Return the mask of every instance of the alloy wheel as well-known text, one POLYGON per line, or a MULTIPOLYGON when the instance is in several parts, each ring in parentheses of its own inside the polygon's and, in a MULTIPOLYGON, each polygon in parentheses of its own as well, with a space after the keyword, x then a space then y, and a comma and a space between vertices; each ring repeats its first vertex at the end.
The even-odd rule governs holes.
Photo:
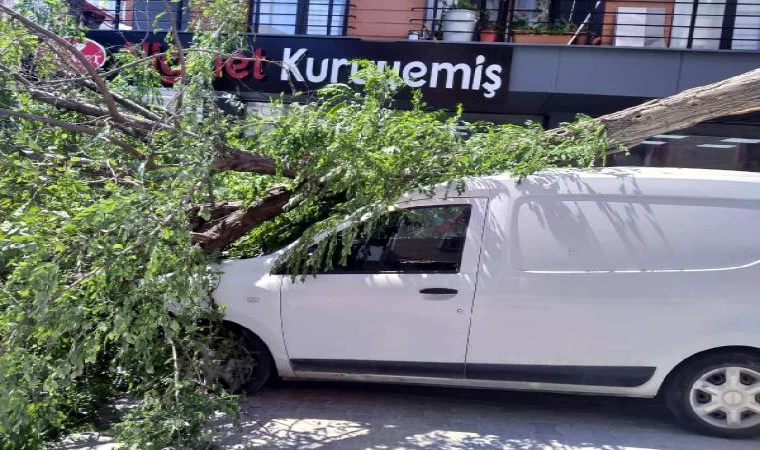
POLYGON ((701 420, 716 427, 728 429, 744 429, 760 425, 760 372, 743 367, 728 366, 712 370, 699 377, 693 384, 689 393, 690 404, 693 411, 701 420))

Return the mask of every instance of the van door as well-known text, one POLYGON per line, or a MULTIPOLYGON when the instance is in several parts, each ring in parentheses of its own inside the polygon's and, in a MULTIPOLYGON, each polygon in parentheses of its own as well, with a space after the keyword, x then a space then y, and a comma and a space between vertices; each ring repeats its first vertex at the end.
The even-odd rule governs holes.
POLYGON ((281 294, 283 332, 289 358, 296 376, 313 376, 328 374, 386 375, 462 379, 472 303, 475 289, 483 226, 488 200, 483 198, 454 198, 413 201, 399 205, 410 213, 390 219, 387 225, 355 241, 347 265, 301 280, 284 279, 281 294))
POLYGON ((509 198, 493 198, 484 242, 489 242, 483 253, 467 360, 467 379, 629 388, 645 385, 657 368, 668 368, 694 352, 733 342, 717 338, 740 328, 740 320, 752 321, 757 289, 751 285, 760 250, 756 236, 760 215, 760 202, 754 201, 665 196, 651 187, 654 181, 636 180, 636 189, 625 189, 622 179, 600 178, 569 184, 527 181, 518 187, 522 192, 509 198))

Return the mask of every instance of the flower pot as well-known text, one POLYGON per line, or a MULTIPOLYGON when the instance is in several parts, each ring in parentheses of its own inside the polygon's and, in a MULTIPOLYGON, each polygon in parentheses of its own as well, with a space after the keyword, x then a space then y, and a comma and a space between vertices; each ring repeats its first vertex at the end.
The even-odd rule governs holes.
POLYGON ((476 25, 479 17, 475 11, 464 9, 451 9, 446 12, 443 17, 441 29, 443 33, 443 40, 447 41, 462 42, 467 42, 472 40, 476 25))
MULTIPOLYGON (((552 34, 541 34, 526 32, 517 30, 512 32, 512 42, 516 43, 531 44, 558 45, 567 45, 574 35, 574 33, 552 34)), ((576 45, 585 45, 587 40, 587 35, 584 33, 580 33, 572 43, 576 45)))
POLYGON ((496 30, 490 30, 486 29, 480 31, 480 41, 483 42, 496 42, 498 37, 498 31, 496 30))

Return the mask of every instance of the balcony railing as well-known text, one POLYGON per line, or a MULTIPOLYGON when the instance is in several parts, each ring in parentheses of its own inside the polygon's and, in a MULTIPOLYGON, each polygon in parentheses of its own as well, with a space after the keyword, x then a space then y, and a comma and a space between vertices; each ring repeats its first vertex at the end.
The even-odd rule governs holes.
MULTIPOLYGON (((191 9, 190 0, 180 0, 169 2, 161 0, 69 0, 71 12, 82 24, 91 28, 121 30, 167 30, 173 27, 181 31, 187 29, 192 24, 203 24, 198 10, 191 9)), ((269 34, 345 35, 347 14, 349 6, 347 0, 248 0, 248 8, 241 8, 241 18, 245 16, 251 32, 269 34)))
MULTIPOLYGON (((252 32, 276 34, 349 35, 368 38, 425 39, 460 41, 512 42, 520 44, 601 45, 660 48, 728 49, 760 50, 760 1, 750 0, 470 0, 468 9, 452 8, 453 0, 395 0, 389 1, 345 0, 249 0, 249 8, 240 10, 246 17, 252 32)), ((93 28, 121 30, 145 30, 168 29, 173 25, 182 31, 192 24, 196 15, 188 6, 189 0, 181 0, 169 3, 171 10, 167 15, 163 0, 70 0, 73 14, 84 24, 93 28)))
POLYGON ((169 2, 146 0, 69 0, 70 12, 81 25, 94 29, 119 30, 125 31, 132 30, 150 31, 155 30, 168 30, 174 27, 179 30, 186 30, 191 16, 188 5, 190 0, 181 0, 174 2, 169 2))
MULTIPOLYGON (((576 0, 478 0, 473 3, 478 18, 470 40, 489 40, 495 38, 499 42, 589 45, 608 45, 642 47, 760 50, 760 3, 753 0, 576 0)), ((464 34, 451 33, 452 29, 463 28, 466 23, 465 14, 450 7, 451 0, 435 0, 425 8, 418 31, 421 38, 449 39, 465 38, 464 34)))

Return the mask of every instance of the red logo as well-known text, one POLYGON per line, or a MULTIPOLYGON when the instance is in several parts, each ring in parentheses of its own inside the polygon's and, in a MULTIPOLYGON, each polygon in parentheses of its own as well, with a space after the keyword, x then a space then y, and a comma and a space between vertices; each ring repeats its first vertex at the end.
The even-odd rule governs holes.
MULTIPOLYGON (((82 39, 73 37, 64 38, 75 47, 78 51, 84 55, 92 68, 97 69, 103 66, 107 58, 107 54, 103 46, 98 43, 97 42, 87 38, 82 39)), ((72 62, 78 71, 84 72, 84 68, 81 63, 80 60, 71 55, 72 62)))

